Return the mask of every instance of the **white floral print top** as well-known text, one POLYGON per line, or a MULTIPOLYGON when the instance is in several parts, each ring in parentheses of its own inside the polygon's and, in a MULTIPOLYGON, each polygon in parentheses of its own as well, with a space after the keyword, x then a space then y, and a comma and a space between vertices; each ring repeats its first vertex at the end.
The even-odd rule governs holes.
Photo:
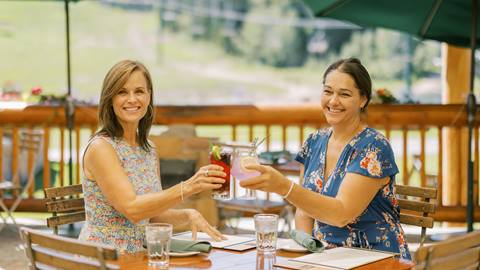
MULTIPOLYGON (((148 218, 137 223, 133 223, 113 207, 102 192, 96 181, 89 180, 84 177, 83 182, 83 188, 85 204, 86 220, 79 236, 81 240, 109 245, 114 247, 121 252, 129 253, 136 252, 143 250, 143 245, 145 237, 145 226, 148 222, 148 218)), ((105 140, 110 143, 116 152, 122 166, 137 195, 141 195, 161 191, 160 179, 157 173, 158 165, 155 149, 151 149, 148 153, 139 146, 131 146, 121 139, 115 139, 107 137, 101 137, 105 140)))

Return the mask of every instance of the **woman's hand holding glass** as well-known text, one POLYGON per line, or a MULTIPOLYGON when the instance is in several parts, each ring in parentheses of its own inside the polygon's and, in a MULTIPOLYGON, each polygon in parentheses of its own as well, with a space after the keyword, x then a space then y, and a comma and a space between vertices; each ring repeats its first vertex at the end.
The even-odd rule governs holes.
POLYGON ((226 175, 221 166, 215 165, 209 165, 202 167, 189 179, 183 184, 184 192, 187 194, 195 194, 207 190, 217 189, 221 187, 221 186, 226 180, 220 177, 224 177, 226 175))
POLYGON ((281 195, 285 195, 288 191, 290 187, 291 182, 282 174, 278 171, 269 166, 259 165, 252 165, 254 164, 245 166, 246 169, 258 171, 261 175, 240 181, 240 185, 244 188, 252 189, 257 190, 268 192, 273 192, 281 195))
POLYGON ((220 241, 228 239, 223 235, 215 228, 208 223, 205 219, 198 211, 193 209, 189 209, 187 213, 189 218, 191 228, 192 236, 192 240, 196 240, 198 231, 201 231, 206 233, 216 241, 220 241))

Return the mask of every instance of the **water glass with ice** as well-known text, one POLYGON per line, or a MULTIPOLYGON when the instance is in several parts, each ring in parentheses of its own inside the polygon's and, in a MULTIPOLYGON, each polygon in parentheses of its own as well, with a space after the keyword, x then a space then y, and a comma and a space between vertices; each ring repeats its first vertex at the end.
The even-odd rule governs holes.
POLYGON ((271 270, 276 269, 274 266, 276 262, 276 257, 275 253, 258 253, 257 251, 256 262, 256 270, 271 270))
POLYGON ((277 238, 278 224, 278 215, 272 214, 258 214, 254 216, 255 229, 256 233, 256 238, 257 252, 264 253, 274 253, 276 249, 277 238))
POLYGON ((147 243, 148 259, 149 265, 153 266, 157 269, 168 269, 169 265, 169 257, 170 245, 172 234, 172 225, 164 223, 152 223, 146 225, 146 239, 147 243))

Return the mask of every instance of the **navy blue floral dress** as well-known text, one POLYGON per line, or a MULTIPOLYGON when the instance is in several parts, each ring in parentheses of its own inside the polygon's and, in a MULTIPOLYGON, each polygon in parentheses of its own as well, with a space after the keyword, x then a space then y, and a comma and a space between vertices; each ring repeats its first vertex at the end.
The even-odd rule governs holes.
POLYGON ((395 176, 398 172, 392 149, 387 139, 380 133, 374 129, 367 127, 353 138, 344 148, 332 173, 328 179, 324 179, 327 145, 332 132, 331 128, 318 130, 310 135, 295 159, 305 166, 303 187, 326 196, 335 197, 344 178, 347 173, 354 173, 373 178, 382 179, 388 176, 390 180, 383 189, 379 190, 364 212, 351 223, 344 227, 337 227, 323 223, 317 220, 312 234, 317 238, 328 242, 330 247, 338 246, 357 247, 367 248, 399 253, 403 259, 412 260, 399 220, 399 214, 400 210, 395 195, 395 176))

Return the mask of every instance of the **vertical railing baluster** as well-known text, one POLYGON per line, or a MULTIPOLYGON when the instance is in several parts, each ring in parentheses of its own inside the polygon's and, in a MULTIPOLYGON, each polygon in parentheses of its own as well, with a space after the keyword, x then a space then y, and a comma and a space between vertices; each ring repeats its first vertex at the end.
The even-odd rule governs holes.
POLYGON ((425 152, 425 146, 426 128, 423 126, 421 126, 420 131, 420 160, 421 164, 420 173, 420 177, 421 187, 425 187, 427 186, 426 179, 426 171, 425 152))
POLYGON ((76 165, 75 172, 75 182, 73 182, 77 184, 81 183, 80 178, 80 166, 81 168, 80 161, 80 143, 81 139, 80 134, 80 126, 77 126, 73 129, 75 129, 76 143, 75 147, 76 151, 76 159, 74 163, 76 165))
POLYGON ((2 182, 4 181, 3 172, 3 129, 0 125, 0 182, 2 182))
POLYGON ((232 125, 231 135, 231 139, 232 141, 236 141, 237 139, 237 125, 232 125))
POLYGON ((19 131, 18 127, 13 127, 12 132, 12 162, 11 166, 12 170, 13 183, 18 186, 20 184, 20 180, 19 177, 15 177, 15 176, 19 176, 18 167, 19 153, 19 131))
POLYGON ((443 184, 443 171, 442 167, 443 163, 443 127, 439 125, 438 130, 438 158, 437 185, 437 191, 438 205, 442 205, 443 184))
POLYGON ((303 144, 304 138, 304 126, 302 123, 299 127, 299 148, 300 150, 303 144))
MULTIPOLYGON (((27 176, 31 176, 30 175, 34 169, 34 163, 35 153, 38 149, 38 145, 35 144, 36 137, 32 135, 33 133, 33 129, 30 125, 26 134, 24 132, 23 136, 22 145, 23 150, 26 150, 27 154, 27 176)), ((32 198, 33 196, 34 191, 35 187, 35 181, 33 181, 32 186, 31 184, 27 192, 28 194, 28 198, 32 198)), ((35 175, 33 171, 34 176, 35 178, 35 175)))
POLYGON ((43 128, 43 188, 51 187, 50 186, 50 165, 48 157, 50 137, 50 127, 46 124, 43 128))
POLYGON ((61 186, 65 186, 64 168, 65 164, 65 159, 64 155, 65 147, 65 137, 64 139, 65 133, 65 129, 62 125, 59 129, 60 129, 60 161, 59 168, 60 180, 60 184, 61 186))
POLYGON ((252 142, 254 138, 254 127, 251 123, 248 127, 248 138, 249 142, 252 142))
POLYGON ((270 125, 266 125, 266 151, 270 151, 271 135, 271 129, 270 131, 271 126, 270 125))
POLYGON ((405 127, 402 128, 403 149, 403 174, 403 183, 404 185, 408 185, 409 184, 408 165, 408 129, 405 127))
MULTIPOLYGON (((480 184, 479 179, 479 163, 478 165, 479 159, 479 132, 478 127, 475 127, 474 132, 474 183, 477 182, 477 187, 480 184)), ((478 188, 475 188, 474 191, 474 209, 479 206, 479 197, 478 188)))
POLYGON ((458 134, 457 146, 456 146, 458 150, 456 159, 457 161, 457 176, 456 178, 459 185, 456 189, 456 195, 457 197, 456 206, 460 206, 462 205, 461 201, 462 195, 463 192, 461 187, 460 187, 462 183, 462 172, 466 167, 466 165, 462 164, 462 135, 462 128, 460 127, 456 127, 455 130, 456 134, 458 134))

